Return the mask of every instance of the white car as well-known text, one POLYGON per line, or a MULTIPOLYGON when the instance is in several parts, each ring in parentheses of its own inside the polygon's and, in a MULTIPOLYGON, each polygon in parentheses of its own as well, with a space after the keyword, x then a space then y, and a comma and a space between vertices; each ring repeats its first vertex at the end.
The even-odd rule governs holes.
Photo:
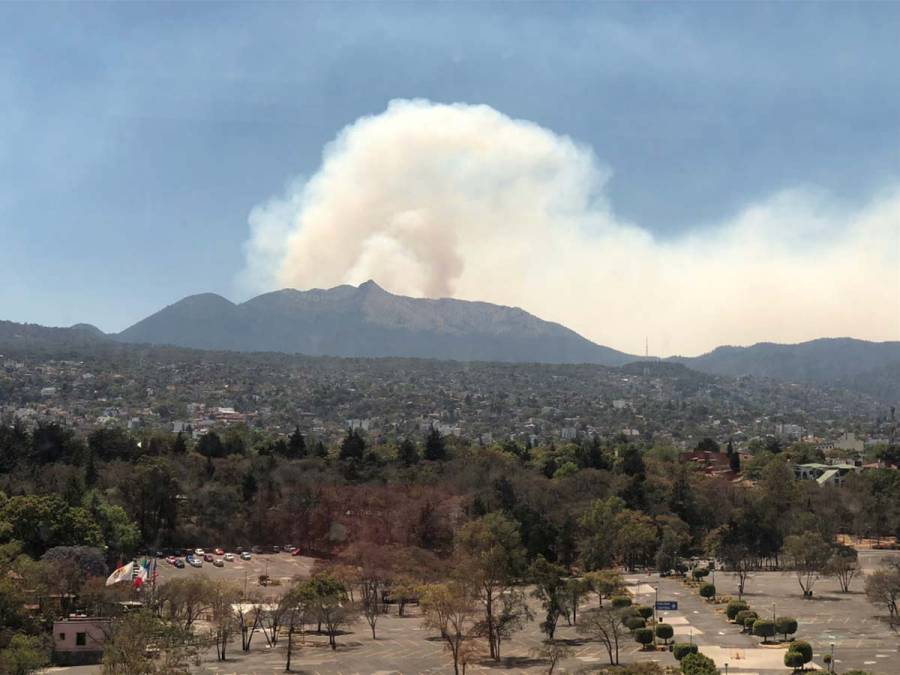
POLYGON ((202 557, 205 553, 204 549, 200 548, 196 548, 194 552, 195 556, 197 556, 202 557))
POLYGON ((245 551, 243 552, 242 552, 240 556, 241 560, 250 561, 252 556, 250 552, 245 551))
POLYGON ((234 560, 234 554, 230 553, 225 553, 223 557, 224 561, 229 562, 235 561, 234 560))

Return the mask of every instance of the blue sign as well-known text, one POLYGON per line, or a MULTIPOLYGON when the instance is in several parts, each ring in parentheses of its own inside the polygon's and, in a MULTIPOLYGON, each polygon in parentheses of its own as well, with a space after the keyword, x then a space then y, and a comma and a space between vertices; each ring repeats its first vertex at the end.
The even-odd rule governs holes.
POLYGON ((674 611, 678 609, 678 605, 677 601, 656 601, 655 606, 656 610, 674 611))

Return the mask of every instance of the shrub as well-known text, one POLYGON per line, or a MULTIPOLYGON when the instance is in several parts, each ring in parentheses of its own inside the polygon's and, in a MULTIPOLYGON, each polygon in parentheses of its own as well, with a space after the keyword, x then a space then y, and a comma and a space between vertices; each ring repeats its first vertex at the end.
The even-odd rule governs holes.
POLYGON ((646 621, 642 617, 635 615, 626 617, 623 621, 624 625, 630 630, 634 631, 638 629, 646 627, 646 621))
POLYGON ((652 616, 654 611, 653 608, 646 606, 639 606, 641 605, 635 607, 637 614, 646 620, 652 616))
POLYGON ((707 599, 712 598, 716 595, 716 589, 714 585, 710 583, 705 583, 700 587, 699 592, 700 596, 707 599))
POLYGON ((800 653, 804 658, 804 663, 810 662, 813 657, 813 651, 811 646, 807 641, 792 641, 789 646, 788 650, 800 653))
POLYGON ((632 604, 632 599, 627 596, 613 596, 611 599, 611 603, 614 608, 619 608, 630 607, 632 604))
POLYGON ((748 631, 752 632, 755 621, 759 618, 756 612, 752 612, 749 616, 745 618, 744 625, 748 631))
POLYGON ((786 641, 788 639, 788 635, 796 633, 798 627, 798 623, 796 619, 791 617, 777 617, 775 620, 775 632, 784 636, 786 641))
POLYGON ((681 661, 686 656, 690 654, 694 654, 698 652, 698 648, 696 644, 690 643, 676 643, 673 647, 673 654, 676 660, 681 661))
POLYGON ((755 619, 752 630, 753 635, 763 638, 763 642, 766 643, 768 638, 774 636, 775 632, 775 626, 773 621, 764 619, 755 619))
POLYGON ((672 638, 674 634, 674 630, 672 626, 668 624, 662 623, 658 623, 655 628, 656 636, 664 640, 665 644, 668 644, 668 640, 672 638))
POLYGON ((635 640, 639 643, 645 647, 653 642, 654 638, 653 631, 648 628, 638 628, 634 633, 635 640))
POLYGON ((750 609, 747 602, 740 600, 732 600, 727 604, 725 613, 729 620, 735 621, 739 612, 750 609))
POLYGON ((692 577, 698 581, 704 578, 709 575, 710 571, 708 568, 701 568, 699 567, 692 570, 692 577))
POLYGON ((693 653, 684 657, 680 664, 683 675, 719 675, 714 661, 702 654, 698 653, 693 653))
POLYGON ((758 616, 755 611, 749 609, 745 609, 738 612, 734 619, 735 623, 743 628, 746 628, 748 619, 752 621, 749 627, 752 627, 752 623, 758 616))

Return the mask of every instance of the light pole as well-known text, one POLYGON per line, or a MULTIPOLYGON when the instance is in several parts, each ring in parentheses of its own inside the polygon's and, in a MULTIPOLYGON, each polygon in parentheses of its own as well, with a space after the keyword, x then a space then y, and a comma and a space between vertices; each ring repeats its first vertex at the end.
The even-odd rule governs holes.
POLYGON ((658 646, 656 631, 656 627, 658 624, 658 613, 657 605, 658 607, 659 586, 660 582, 658 579, 655 586, 654 617, 653 635, 654 637, 654 648, 655 650, 658 646))
POLYGON ((829 665, 829 672, 834 673, 834 650, 835 646, 834 643, 830 643, 831 651, 831 659, 829 665))
POLYGON ((727 661, 724 665, 725 669, 725 675, 728 675, 728 665, 727 661))

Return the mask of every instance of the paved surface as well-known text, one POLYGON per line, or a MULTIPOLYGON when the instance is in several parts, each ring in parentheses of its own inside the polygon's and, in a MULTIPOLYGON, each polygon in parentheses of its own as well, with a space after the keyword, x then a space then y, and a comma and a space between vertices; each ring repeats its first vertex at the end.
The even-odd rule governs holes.
MULTIPOLYGON (((796 638, 808 640, 814 648, 814 667, 822 668, 822 657, 834 642, 837 672, 858 668, 882 675, 900 675, 899 635, 888 628, 862 594, 863 578, 856 578, 849 594, 840 593, 835 579, 821 579, 816 583, 813 600, 803 599, 794 574, 766 572, 753 575, 744 598, 762 615, 768 616, 774 601, 776 614, 795 616, 800 624, 796 638)), ((377 623, 377 640, 372 640, 367 623, 360 621, 338 638, 338 651, 331 651, 324 636, 309 634, 296 647, 293 659, 293 672, 328 674, 373 673, 452 673, 452 664, 436 634, 423 628, 418 609, 412 606, 409 617, 397 617, 395 608, 377 623)), ((724 605, 706 602, 680 580, 640 574, 626 576, 631 591, 642 604, 652 605, 659 589, 659 600, 677 600, 678 611, 660 612, 660 619, 674 626, 677 641, 693 641, 721 667, 739 675, 784 675, 789 671, 783 665, 784 646, 760 647, 760 640, 742 633, 724 617, 724 605)), ((258 633, 249 654, 241 653, 239 639, 230 645, 228 661, 216 663, 214 652, 207 653, 197 672, 206 675, 267 675, 284 672, 284 639, 272 649, 258 633)), ((530 651, 541 643, 539 605, 531 601, 536 619, 503 645, 504 661, 498 665, 484 659, 467 667, 470 672, 546 673, 546 665, 531 658, 530 651)), ((265 558, 269 557, 269 574, 289 578, 308 569, 312 561, 273 555, 224 569, 168 570, 173 574, 188 573, 221 574, 240 582, 247 573, 251 580, 265 568, 265 558)), ((577 673, 609 662, 602 644, 585 640, 562 621, 557 635, 571 644, 574 655, 562 663, 559 672, 577 673)), ((669 652, 641 651, 635 643, 627 639, 619 652, 622 663, 653 660, 663 665, 676 664, 669 652)), ((720 593, 737 595, 734 575, 718 572, 715 580, 720 593)), ((872 571, 883 553, 871 553, 860 558, 864 571, 872 571)), ((100 669, 55 669, 68 675, 95 675, 100 669)))

